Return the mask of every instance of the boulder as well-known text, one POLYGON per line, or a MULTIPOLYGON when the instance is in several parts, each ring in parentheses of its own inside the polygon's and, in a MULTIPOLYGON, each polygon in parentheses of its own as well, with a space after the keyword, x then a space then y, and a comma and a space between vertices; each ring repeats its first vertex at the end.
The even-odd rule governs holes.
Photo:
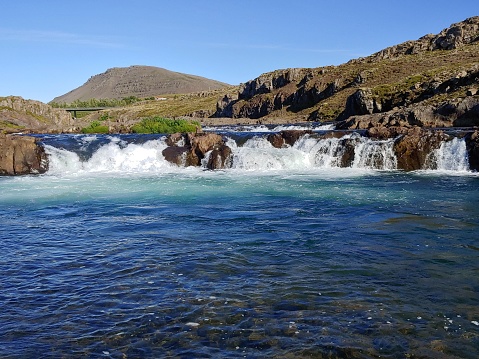
POLYGON ((193 155, 190 148, 183 146, 169 146, 161 152, 167 161, 181 167, 198 166, 198 160, 197 156, 193 155))
POLYGON ((440 147, 440 146, 443 141, 448 139, 448 136, 442 131, 436 131, 424 130, 419 127, 414 127, 407 130, 407 132, 397 139, 394 145, 394 150, 397 160, 397 168, 402 170, 409 171, 423 169, 429 153, 440 147))
POLYGON ((216 146, 220 146, 224 144, 222 136, 214 133, 201 133, 197 134, 191 133, 186 134, 186 144, 190 147, 192 152, 198 157, 200 161, 204 158, 207 152, 213 150, 216 146))
POLYGON ((43 147, 38 143, 36 138, 27 136, 13 135, 0 135, 0 175, 17 175, 38 174, 45 173, 48 169, 48 158, 43 147))
POLYGON ((233 163, 233 156, 232 151, 230 147, 224 144, 217 146, 212 150, 208 160, 207 167, 208 169, 213 170, 218 169, 231 168, 233 163))
POLYGON ((186 133, 184 134, 176 133, 168 136, 165 142, 169 146, 162 151, 163 155, 168 162, 181 166, 201 166, 203 160, 208 152, 212 151, 207 164, 207 168, 212 169, 217 169, 231 166, 231 150, 220 135, 213 133, 186 133))

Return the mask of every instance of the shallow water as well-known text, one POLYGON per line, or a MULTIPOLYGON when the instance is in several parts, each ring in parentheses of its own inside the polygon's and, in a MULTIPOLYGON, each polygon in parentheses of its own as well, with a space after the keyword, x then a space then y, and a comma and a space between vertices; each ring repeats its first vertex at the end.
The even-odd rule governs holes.
POLYGON ((3 251, 0 261, 0 358, 44 357, 204 357, 341 357, 364 358, 377 357, 476 358, 479 354, 479 176, 468 172, 425 171, 412 173, 352 168, 310 168, 303 162, 281 162, 284 167, 208 171, 171 167, 156 157, 156 165, 147 167, 162 144, 141 142, 138 148, 120 146, 124 151, 98 146, 85 155, 87 164, 50 148, 53 157, 59 155, 57 165, 47 175, 0 179, 0 237, 3 251), (136 165, 112 161, 135 151, 136 165))

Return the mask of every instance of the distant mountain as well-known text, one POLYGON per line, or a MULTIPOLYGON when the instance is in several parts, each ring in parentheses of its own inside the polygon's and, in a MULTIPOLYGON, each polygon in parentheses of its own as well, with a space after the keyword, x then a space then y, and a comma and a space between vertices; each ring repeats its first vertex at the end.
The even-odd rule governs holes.
POLYGON ((100 99, 119 99, 132 96, 142 98, 167 94, 175 94, 207 91, 224 88, 230 85, 221 82, 193 75, 185 74, 171 71, 161 68, 149 66, 132 66, 124 68, 112 68, 103 73, 93 76, 83 85, 63 95, 54 98, 51 102, 60 103, 70 103, 76 100, 85 101, 93 98, 100 99))

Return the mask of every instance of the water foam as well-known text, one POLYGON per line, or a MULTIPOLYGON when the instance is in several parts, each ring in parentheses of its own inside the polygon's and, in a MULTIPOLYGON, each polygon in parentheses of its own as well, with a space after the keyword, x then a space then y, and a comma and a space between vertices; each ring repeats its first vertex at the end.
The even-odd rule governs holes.
POLYGON ((160 172, 173 166, 163 158, 162 151, 167 145, 161 140, 153 140, 140 144, 129 143, 125 144, 117 138, 111 138, 110 142, 97 149, 88 160, 82 161, 78 155, 74 152, 48 145, 44 146, 50 158, 49 174, 71 174, 94 173, 151 173, 160 172))
POLYGON ((453 138, 451 141, 442 142, 440 147, 429 154, 427 160, 427 169, 430 169, 440 171, 445 171, 464 172, 469 171, 469 164, 466 143, 464 138, 453 138))
MULTIPOLYGON (((356 133, 351 133, 339 138, 319 138, 314 134, 305 134, 293 146, 275 147, 268 141, 266 135, 257 135, 247 140, 243 145, 239 145, 231 138, 227 138, 227 144, 232 150, 232 170, 249 172, 254 171, 266 172, 273 171, 303 172, 320 170, 331 170, 346 167, 350 170, 397 170, 397 161, 394 151, 394 139, 379 140, 363 137, 356 133)), ((135 173, 157 174, 165 172, 185 171, 186 169, 172 164, 165 160, 162 152, 167 146, 163 137, 140 143, 129 143, 117 137, 102 137, 103 142, 92 148, 90 156, 79 156, 73 149, 72 151, 46 144, 45 148, 50 158, 50 167, 49 174, 60 175, 94 173, 130 174, 135 173)), ((430 154, 427 163, 427 170, 464 172, 468 171, 468 161, 465 140, 456 138, 441 144, 440 148, 430 154)), ((78 153, 82 151, 99 138, 90 136, 79 139, 78 153)), ((207 161, 205 159, 201 168, 189 168, 188 171, 201 171, 205 169, 207 161)))

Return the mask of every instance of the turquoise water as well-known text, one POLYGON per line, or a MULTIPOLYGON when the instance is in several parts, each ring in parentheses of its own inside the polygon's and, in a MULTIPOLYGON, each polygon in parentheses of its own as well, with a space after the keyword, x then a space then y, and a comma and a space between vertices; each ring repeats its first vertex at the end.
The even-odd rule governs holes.
MULTIPOLYGON (((285 154, 269 148, 256 161, 236 160, 244 166, 222 171, 172 167, 161 160, 162 141, 123 143, 117 139, 84 138, 80 141, 84 152, 81 161, 64 139, 49 149, 53 165, 46 175, 0 179, 0 236, 2 247, 0 262, 0 358, 90 357, 97 358, 178 357, 182 358, 345 357, 358 358, 447 357, 476 358, 479 354, 479 176, 465 171, 420 171, 411 173, 363 168, 311 167, 295 148, 285 154)), ((251 151, 244 148, 235 151, 252 159, 251 151)))

